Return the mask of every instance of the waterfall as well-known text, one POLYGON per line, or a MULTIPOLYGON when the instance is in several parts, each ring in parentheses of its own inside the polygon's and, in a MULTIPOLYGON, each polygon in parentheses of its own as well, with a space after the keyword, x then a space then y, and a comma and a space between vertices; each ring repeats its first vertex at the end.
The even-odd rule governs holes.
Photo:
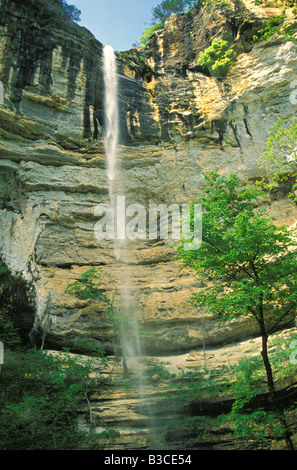
MULTIPOLYGON (((109 186, 109 195, 111 204, 116 213, 117 196, 122 192, 121 182, 122 178, 119 165, 119 150, 118 152, 119 129, 118 79, 116 57, 113 48, 108 45, 104 47, 103 54, 104 83, 105 87, 105 135, 104 140, 106 163, 107 161, 107 175, 109 186)), ((122 234, 125 227, 115 227, 114 251, 115 259, 121 263, 120 274, 117 287, 120 299, 119 304, 119 310, 120 322, 122 326, 121 345, 123 352, 123 358, 129 358, 130 362, 140 355, 138 327, 138 323, 133 311, 133 297, 130 286, 130 280, 129 266, 127 260, 127 251, 128 247, 125 239, 119 240, 117 236, 119 230, 122 234), (135 344, 131 344, 131 337, 133 338, 135 344)), ((121 223, 125 222, 125 214, 122 214, 121 223)), ((119 218, 114 218, 118 222, 119 218)))
MULTIPOLYGON (((118 157, 119 123, 118 87, 118 81, 116 57, 112 46, 106 45, 103 50, 103 62, 104 84, 105 93, 104 98, 105 133, 104 138, 105 155, 107 164, 107 176, 109 188, 109 194, 111 205, 116 211, 116 195, 120 190, 119 184, 120 180, 119 176, 118 157)), ((117 231, 120 227, 116 227, 115 238, 114 252, 116 260, 120 258, 120 249, 122 244, 118 242, 117 231)))
MULTIPOLYGON (((115 231, 114 248, 114 254, 115 258, 119 263, 119 272, 117 289, 120 297, 117 315, 120 319, 121 331, 120 337, 123 360, 124 372, 130 371, 130 367, 136 376, 140 397, 144 403, 146 386, 143 374, 143 366, 141 362, 141 352, 139 328, 138 320, 136 315, 135 294, 131 286, 131 276, 129 263, 127 259, 128 247, 128 243, 125 239, 118 240, 117 233, 119 231, 123 232, 123 227, 116 227, 115 231)), ((123 180, 119 163, 119 114, 118 91, 118 80, 116 58, 113 48, 107 45, 103 51, 105 95, 105 136, 104 140, 106 163, 107 161, 107 176, 109 184, 109 195, 111 204, 115 211, 116 207, 117 197, 123 192, 122 183, 123 180)), ((148 427, 152 426, 152 416, 147 416, 148 420, 148 427)), ((122 221, 125 221, 125 214, 123 214, 122 221)))
POLYGON ((106 45, 103 50, 104 81, 105 89, 105 135, 104 142, 107 159, 107 172, 110 188, 110 196, 113 197, 113 183, 115 182, 117 175, 117 164, 118 146, 119 128, 118 93, 118 84, 116 58, 112 46, 106 45))

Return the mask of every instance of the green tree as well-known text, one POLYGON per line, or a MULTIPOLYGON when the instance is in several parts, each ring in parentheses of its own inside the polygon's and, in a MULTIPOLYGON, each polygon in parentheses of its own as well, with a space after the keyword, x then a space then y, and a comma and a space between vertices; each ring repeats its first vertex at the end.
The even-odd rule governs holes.
MULTIPOLYGON (((274 125, 271 130, 266 144, 266 148, 261 158, 260 163, 268 169, 272 173, 272 183, 267 185, 263 179, 260 183, 268 189, 273 190, 278 182, 283 182, 287 180, 289 175, 294 181, 293 190, 297 189, 297 185, 296 180, 297 172, 296 168, 297 164, 297 118, 293 117, 291 121, 286 121, 283 119, 279 119, 274 125)), ((292 191, 289 195, 292 199, 296 201, 295 193, 292 191)))
POLYGON ((140 44, 146 44, 150 37, 154 32, 163 28, 166 21, 172 14, 177 13, 181 13, 185 12, 186 8, 190 8, 194 6, 198 6, 202 7, 203 3, 203 0, 164 0, 159 4, 153 8, 152 12, 153 14, 152 21, 151 25, 146 28, 143 34, 140 38, 140 44))
POLYGON ((152 19, 153 23, 160 22, 164 25, 165 21, 174 13, 183 13, 186 7, 190 7, 196 4, 201 3, 191 0, 162 0, 162 2, 152 9, 153 14, 153 18, 152 19))
POLYGON ((82 19, 80 18, 81 14, 81 11, 74 5, 68 5, 68 3, 64 0, 56 0, 56 2, 58 6, 61 10, 62 11, 67 14, 68 17, 72 20, 78 22, 82 19))
POLYGON ((292 323, 296 316, 297 296, 297 261, 296 256, 297 244, 287 227, 278 227, 273 224, 264 210, 259 207, 258 197, 265 195, 256 187, 240 189, 240 180, 236 174, 232 174, 228 177, 220 176, 216 171, 205 176, 207 187, 197 202, 203 205, 203 239, 200 250, 184 250, 183 241, 178 245, 178 255, 182 267, 192 268, 198 276, 209 279, 212 283, 195 294, 192 299, 194 303, 209 310, 220 317, 223 322, 242 317, 251 317, 257 322, 262 340, 261 354, 266 373, 266 378, 271 398, 284 430, 283 434, 289 449, 293 448, 284 413, 276 394, 274 379, 268 353, 268 338, 276 330, 292 323))

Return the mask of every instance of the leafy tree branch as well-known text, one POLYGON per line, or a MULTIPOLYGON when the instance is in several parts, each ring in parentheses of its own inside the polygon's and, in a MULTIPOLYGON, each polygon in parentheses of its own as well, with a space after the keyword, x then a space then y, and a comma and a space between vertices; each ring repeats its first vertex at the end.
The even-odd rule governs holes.
MULTIPOLYGON (((252 317, 257 322, 262 340, 261 356, 266 372, 266 378, 272 401, 284 432, 283 436, 289 449, 293 449, 289 430, 285 421, 284 412, 277 399, 274 380, 268 353, 268 338, 272 332, 293 322, 296 316, 297 298, 297 280, 295 274, 297 270, 297 243, 292 232, 285 227, 276 227, 261 207, 257 199, 266 195, 257 186, 241 189, 239 179, 235 173, 227 177, 221 176, 216 172, 211 172, 205 176, 207 187, 196 203, 203 204, 203 241, 200 249, 195 251, 184 250, 183 241, 178 244, 178 255, 182 267, 192 268, 198 276, 209 280, 210 285, 199 290, 192 298, 193 303, 210 311, 224 322, 243 317, 252 317)), ((193 226, 195 221, 191 220, 193 226)))

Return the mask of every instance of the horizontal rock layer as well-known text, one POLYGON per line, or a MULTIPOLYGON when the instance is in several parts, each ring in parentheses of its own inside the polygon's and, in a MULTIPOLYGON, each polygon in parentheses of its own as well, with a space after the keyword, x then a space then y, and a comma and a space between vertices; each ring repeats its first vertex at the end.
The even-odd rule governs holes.
MULTIPOLYGON (((13 273, 20 274, 34 286, 36 294, 35 330, 46 336, 49 345, 64 345, 75 338, 86 334, 108 349, 112 349, 112 332, 100 305, 76 299, 65 293, 65 287, 91 266, 100 267, 110 278, 110 291, 124 277, 128 279, 137 316, 147 331, 142 344, 147 351, 161 353, 187 350, 203 345, 213 346, 257 334, 256 325, 249 319, 220 327, 217 319, 188 303, 199 285, 193 273, 180 272, 174 248, 169 240, 139 240, 121 248, 120 261, 116 259, 112 241, 97 240, 94 230, 97 219, 95 209, 101 203, 110 203, 103 141, 104 131, 104 95, 102 61, 102 44, 88 31, 72 22, 55 9, 51 2, 25 0, 20 7, 18 2, 1 0, 0 80, 4 83, 4 104, 0 106, 0 189, 1 193, 0 220, 0 251, 2 259, 13 273)), ((235 2, 228 6, 206 9, 172 17, 161 32, 156 33, 145 48, 118 53, 119 91, 121 134, 119 153, 121 187, 120 194, 125 195, 127 204, 184 204, 198 197, 204 183, 203 172, 216 168, 224 175, 236 170, 245 184, 265 174, 258 163, 273 125, 280 117, 287 119, 295 115, 296 105, 290 97, 297 70, 295 44, 275 36, 264 42, 253 43, 252 37, 272 13, 270 9, 251 6, 246 2, 235 2), (198 53, 209 45, 213 37, 221 37, 233 43, 238 58, 223 81, 211 76, 197 66, 198 53)), ((279 188, 266 207, 277 223, 294 224, 297 214, 296 206, 286 197, 291 188, 290 183, 279 188)))
MULTIPOLYGON (((87 431, 90 425, 90 416, 98 437, 102 431, 117 429, 119 436, 104 438, 104 450, 130 449, 199 450, 226 450, 285 449, 283 441, 272 441, 268 430, 265 441, 259 441, 244 437, 239 438, 234 435, 234 423, 230 422, 219 424, 212 419, 230 412, 235 399, 232 390, 232 384, 235 380, 233 367, 241 360, 258 356, 261 345, 261 339, 257 338, 235 343, 219 348, 211 348, 207 350, 196 350, 180 355, 155 357, 141 357, 141 364, 129 363, 132 380, 123 380, 122 364, 117 364, 113 371, 112 377, 107 388, 91 395, 89 404, 81 407, 79 421, 81 429, 87 431), (160 367, 161 371, 149 378, 145 373, 142 388, 137 387, 137 368, 160 367), (171 376, 161 376, 164 368, 171 376), (210 393, 212 387, 220 392, 210 393), (196 389, 191 388, 196 383, 196 389)), ((276 380, 277 396, 286 407, 297 398, 297 376, 295 374, 285 379, 276 380)), ((267 390, 263 390, 253 403, 268 410, 273 406, 267 390)), ((292 442, 296 443, 297 434, 296 419, 296 411, 292 410, 287 417, 293 433, 292 442)), ((273 336, 273 340, 284 342, 290 339, 290 335, 296 333, 296 327, 273 336)))

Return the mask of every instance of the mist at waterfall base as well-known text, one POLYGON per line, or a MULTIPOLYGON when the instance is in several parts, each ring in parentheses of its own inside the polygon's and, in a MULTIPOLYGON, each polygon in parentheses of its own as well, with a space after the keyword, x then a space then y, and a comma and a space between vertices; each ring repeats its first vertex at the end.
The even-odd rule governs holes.
MULTIPOLYGON (((117 280, 117 288, 119 295, 119 311, 117 315, 119 318, 119 332, 123 362, 125 376, 128 378, 128 374, 132 371, 138 381, 139 394, 142 398, 143 404, 139 412, 145 415, 147 419, 147 425, 151 429, 153 441, 157 442, 153 435, 154 422, 150 407, 145 405, 145 393, 146 387, 143 373, 143 369, 138 319, 136 314, 135 295, 132 294, 131 285, 130 268, 126 259, 126 255, 128 248, 126 239, 120 240, 115 236, 113 249, 115 258, 120 264, 120 274, 117 280)), ((119 114, 118 91, 118 81, 116 57, 112 46, 106 45, 103 50, 103 59, 104 81, 105 92, 104 97, 105 120, 104 141, 110 204, 115 206, 117 196, 121 193, 121 171, 119 160, 118 140, 119 136, 119 114)))

